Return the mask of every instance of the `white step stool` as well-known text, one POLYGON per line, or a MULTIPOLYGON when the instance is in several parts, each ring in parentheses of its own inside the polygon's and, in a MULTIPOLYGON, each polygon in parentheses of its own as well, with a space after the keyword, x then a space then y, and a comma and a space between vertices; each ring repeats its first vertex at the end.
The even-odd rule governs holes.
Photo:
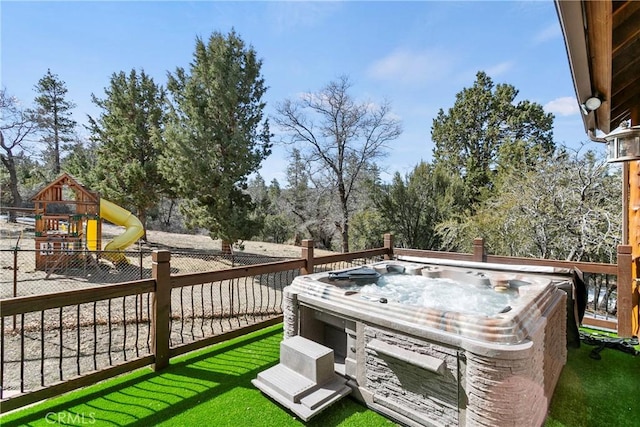
POLYGON ((295 336, 282 341, 280 345, 280 364, 261 372, 252 382, 256 387, 306 421, 351 392, 351 388, 346 385, 346 379, 334 373, 334 354, 332 349, 300 336, 295 336))

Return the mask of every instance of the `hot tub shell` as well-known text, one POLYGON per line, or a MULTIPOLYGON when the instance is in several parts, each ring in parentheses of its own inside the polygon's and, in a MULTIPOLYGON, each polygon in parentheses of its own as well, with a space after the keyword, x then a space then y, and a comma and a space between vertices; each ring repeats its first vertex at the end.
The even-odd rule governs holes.
POLYGON ((566 293, 558 288, 558 282, 564 280, 547 274, 543 275, 513 271, 500 271, 399 261, 386 261, 368 266, 379 271, 390 266, 401 266, 411 273, 451 278, 462 282, 492 286, 507 284, 517 289, 518 298, 509 311, 489 316, 482 316, 409 306, 391 301, 383 302, 361 298, 357 291, 347 290, 338 282, 328 281, 328 272, 297 277, 284 291, 284 322, 285 338, 301 335, 334 350, 336 371, 347 379, 353 395, 371 408, 405 425, 537 426, 543 424, 551 397, 566 358, 566 293))

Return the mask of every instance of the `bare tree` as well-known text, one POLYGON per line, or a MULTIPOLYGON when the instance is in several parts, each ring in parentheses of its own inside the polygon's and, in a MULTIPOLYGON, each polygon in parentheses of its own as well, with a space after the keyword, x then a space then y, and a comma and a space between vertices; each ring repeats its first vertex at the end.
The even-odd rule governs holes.
POLYGON ((9 177, 9 186, 11 197, 11 205, 19 208, 22 204, 22 198, 19 191, 18 182, 17 164, 16 160, 18 155, 23 153, 28 136, 34 133, 37 129, 37 124, 30 110, 21 108, 16 98, 7 94, 6 89, 0 89, 0 146, 2 150, 0 153, 0 160, 7 170, 9 177))
POLYGON ((299 150, 303 164, 307 165, 310 181, 316 188, 337 195, 340 217, 335 220, 335 226, 341 235, 343 252, 349 252, 349 221, 352 214, 350 199, 361 176, 377 159, 385 155, 386 143, 399 137, 402 131, 400 121, 392 115, 390 103, 386 101, 379 105, 368 102, 358 103, 348 92, 352 85, 347 76, 342 76, 336 81, 332 81, 316 93, 305 93, 295 100, 288 99, 277 106, 278 116, 273 120, 287 134, 289 143, 299 150))

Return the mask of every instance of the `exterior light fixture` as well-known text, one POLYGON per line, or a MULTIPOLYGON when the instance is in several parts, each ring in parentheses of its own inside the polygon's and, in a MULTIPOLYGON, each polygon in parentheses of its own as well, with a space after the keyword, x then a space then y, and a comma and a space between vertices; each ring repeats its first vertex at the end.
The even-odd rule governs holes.
POLYGON ((582 110, 584 115, 588 115, 591 111, 595 111, 597 109, 601 106, 602 102, 598 97, 593 96, 589 98, 580 106, 582 110))
POLYGON ((620 162, 625 161, 640 160, 640 126, 631 126, 629 122, 623 122, 619 127, 604 137, 607 145, 608 162, 620 162))

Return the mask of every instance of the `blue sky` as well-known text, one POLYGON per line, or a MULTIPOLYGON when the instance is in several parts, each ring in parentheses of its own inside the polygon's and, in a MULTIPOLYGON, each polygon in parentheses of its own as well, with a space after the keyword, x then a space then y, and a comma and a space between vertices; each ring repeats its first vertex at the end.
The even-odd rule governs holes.
MULTIPOLYGON (((432 159, 431 124, 438 111, 452 107, 457 93, 474 83, 476 71, 485 71, 497 83, 509 83, 519 90, 518 100, 526 99, 543 105, 546 111, 555 114, 554 136, 557 143, 575 147, 587 141, 575 95, 561 31, 553 1, 349 1, 336 2, 218 1, 92 1, 43 2, 2 0, 0 4, 1 24, 1 53, 0 84, 26 105, 31 105, 35 96, 34 85, 49 69, 68 85, 68 99, 77 105, 74 114, 77 122, 86 123, 86 115, 98 116, 99 110, 89 101, 92 93, 101 98, 113 72, 144 69, 157 83, 165 84, 167 72, 173 72, 178 67, 188 68, 197 35, 206 40, 213 31, 226 33, 233 27, 247 44, 252 45, 263 62, 262 72, 269 89, 266 96, 268 115, 274 114, 277 103, 303 92, 314 92, 341 75, 348 75, 353 83, 351 94, 358 100, 377 102, 391 100, 393 112, 403 123, 404 132, 400 138, 390 143, 389 155, 382 163, 385 181, 395 172, 408 173, 419 161, 432 159)), ((275 178, 285 186, 286 150, 278 146, 271 157, 264 162, 261 173, 267 183, 275 178)), ((589 148, 600 149, 595 143, 589 143, 589 148)))

